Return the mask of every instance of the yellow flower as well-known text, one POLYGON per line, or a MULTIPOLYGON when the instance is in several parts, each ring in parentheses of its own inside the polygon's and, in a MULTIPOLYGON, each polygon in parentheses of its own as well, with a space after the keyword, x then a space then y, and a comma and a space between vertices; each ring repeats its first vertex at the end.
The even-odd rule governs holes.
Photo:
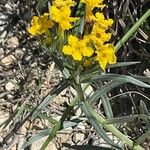
POLYGON ((111 33, 106 33, 104 29, 100 28, 98 24, 94 24, 93 28, 91 32, 91 37, 92 41, 95 45, 95 47, 99 47, 105 43, 105 42, 109 41, 111 37, 111 33))
POLYGON ((94 14, 93 16, 93 12, 92 12, 95 7, 102 8, 106 5, 101 4, 103 3, 103 0, 81 0, 81 2, 86 4, 86 16, 87 20, 90 20, 88 21, 93 20, 94 14))
POLYGON ((31 27, 28 28, 28 32, 33 35, 36 36, 36 35, 40 35, 48 31, 48 29, 52 27, 53 25, 53 23, 51 19, 49 19, 49 15, 48 13, 44 13, 44 15, 42 15, 38 17, 39 16, 34 16, 31 21, 31 27))
POLYGON ((75 2, 72 0, 55 0, 53 3, 53 5, 57 6, 58 8, 66 6, 70 7, 75 5, 75 2))
POLYGON ((75 61, 76 60, 81 61, 83 57, 90 57, 93 53, 94 51, 89 45, 90 40, 88 36, 86 36, 81 40, 79 40, 76 36, 70 35, 68 38, 68 45, 66 45, 64 46, 62 51, 63 51, 64 54, 71 55, 75 61))
POLYGON ((102 47, 104 48, 98 51, 96 51, 97 54, 96 59, 99 63, 101 68, 102 68, 104 71, 107 65, 108 64, 112 64, 116 63, 116 57, 114 51, 114 46, 111 44, 106 44, 102 47))
POLYGON ((111 26, 113 24, 113 20, 111 19, 105 19, 104 14, 102 13, 97 12, 95 15, 95 18, 93 19, 96 23, 97 24, 102 28, 102 29, 107 30, 109 26, 111 26))
POLYGON ((60 8, 54 5, 50 7, 50 11, 51 19, 58 23, 59 23, 59 24, 63 31, 64 30, 68 30, 72 28, 73 27, 72 22, 74 22, 78 19, 76 18, 70 17, 71 13, 71 11, 70 7, 67 6, 61 7, 60 8))

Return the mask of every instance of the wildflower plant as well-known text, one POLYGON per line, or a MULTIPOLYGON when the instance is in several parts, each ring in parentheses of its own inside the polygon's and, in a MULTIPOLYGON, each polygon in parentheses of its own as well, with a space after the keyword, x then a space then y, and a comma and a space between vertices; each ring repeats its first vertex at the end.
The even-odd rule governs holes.
MULTIPOLYGON (((64 123, 76 104, 81 108, 88 120, 102 138, 115 149, 122 149, 121 145, 118 145, 109 138, 106 131, 110 132, 130 148, 136 150, 143 150, 144 148, 135 141, 133 141, 117 129, 115 125, 108 123, 108 119, 113 120, 113 113, 107 93, 109 91, 115 87, 127 83, 131 83, 143 87, 150 88, 149 85, 135 78, 130 76, 106 73, 106 70, 115 67, 135 64, 133 62, 123 63, 117 62, 117 58, 115 52, 122 46, 135 30, 131 29, 128 33, 128 36, 123 38, 123 40, 118 42, 116 46, 111 42, 110 42, 112 34, 109 29, 114 23, 113 19, 106 18, 103 11, 106 5, 102 0, 82 0, 78 1, 72 0, 54 0, 49 3, 49 10, 39 16, 33 16, 30 27, 29 26, 28 31, 32 36, 36 36, 40 41, 43 48, 50 53, 54 61, 63 74, 64 79, 60 86, 55 90, 51 92, 35 110, 32 115, 32 119, 36 118, 40 113, 41 110, 59 93, 69 86, 73 87, 76 91, 77 95, 67 108, 59 121, 57 121, 49 117, 49 121, 54 124, 53 128, 43 132, 43 135, 50 135, 49 136, 41 148, 43 150, 55 136, 59 130, 64 129, 64 123), (92 104, 98 100, 101 99, 104 107, 106 116, 97 113, 92 104), (94 92, 94 94, 89 97, 86 96, 85 91, 93 82, 102 86, 94 92), (103 81, 112 81, 108 84, 103 84, 103 81)), ((149 16, 148 12, 135 28, 137 29, 142 22, 149 16)), ((30 139, 24 146, 30 145, 35 137, 30 139)))

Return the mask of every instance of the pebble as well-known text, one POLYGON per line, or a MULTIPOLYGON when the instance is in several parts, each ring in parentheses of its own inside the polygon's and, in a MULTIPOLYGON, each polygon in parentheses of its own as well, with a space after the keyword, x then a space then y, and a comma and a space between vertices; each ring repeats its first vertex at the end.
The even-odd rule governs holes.
POLYGON ((23 57, 24 53, 22 50, 18 49, 15 51, 15 56, 20 59, 21 58, 23 57))
POLYGON ((148 77, 150 77, 150 70, 148 69, 147 68, 144 72, 144 75, 148 77))
POLYGON ((73 138, 73 141, 76 143, 82 142, 85 138, 85 134, 83 133, 76 133, 73 138))
POLYGON ((14 55, 11 55, 11 54, 1 59, 1 63, 2 63, 6 66, 8 66, 15 62, 16 61, 16 57, 15 59, 14 55))
POLYGON ((13 82, 17 82, 13 80, 11 81, 10 81, 5 84, 5 88, 7 91, 11 91, 15 89, 16 87, 15 83, 16 85, 16 83, 13 82))
POLYGON ((9 38, 7 42, 7 43, 10 47, 15 48, 18 46, 19 46, 19 42, 17 37, 13 36, 14 37, 9 38))
POLYGON ((76 109, 75 114, 77 117, 81 116, 82 112, 82 111, 80 107, 76 109))
POLYGON ((85 130, 85 127, 83 123, 81 121, 79 124, 78 122, 77 128, 84 130, 85 130))
POLYGON ((53 99, 53 103, 54 101, 55 103, 61 105, 65 103, 63 102, 66 102, 67 100, 68 99, 59 95, 53 99))
POLYGON ((0 48, 0 58, 2 58, 4 54, 4 49, 2 48, 0 48))
MULTIPOLYGON (((41 147, 46 140, 48 138, 46 137, 43 138, 33 143, 31 147, 32 150, 40 150, 41 147)), ((45 150, 58 150, 54 142, 53 141, 49 143, 45 150)))

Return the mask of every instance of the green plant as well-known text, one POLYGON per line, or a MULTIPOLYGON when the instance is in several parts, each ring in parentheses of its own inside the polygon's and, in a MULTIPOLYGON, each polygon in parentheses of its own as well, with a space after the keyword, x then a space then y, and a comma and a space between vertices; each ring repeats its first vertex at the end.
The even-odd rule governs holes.
POLYGON ((127 83, 146 88, 150 88, 150 85, 142 81, 142 78, 135 76, 130 76, 117 74, 105 73, 105 69, 114 67, 131 65, 136 62, 132 62, 116 63, 116 57, 113 50, 118 51, 120 47, 124 44, 147 18, 150 14, 150 10, 147 11, 124 36, 116 45, 115 47, 108 42, 110 38, 110 33, 106 32, 108 26, 112 24, 112 19, 105 19, 101 11, 99 14, 99 9, 105 6, 97 0, 90 5, 88 0, 83 0, 80 2, 75 3, 71 0, 65 1, 57 0, 50 4, 50 15, 46 13, 40 17, 34 16, 31 27, 28 31, 33 35, 37 35, 43 48, 50 53, 54 61, 63 74, 64 79, 59 88, 51 92, 34 111, 24 107, 18 111, 19 114, 21 110, 33 111, 31 118, 34 119, 39 116, 45 118, 55 126, 53 128, 45 130, 29 139, 29 141, 24 144, 24 148, 39 138, 49 135, 47 139, 40 150, 44 150, 49 143, 56 135, 59 130, 66 128, 66 124, 70 124, 67 126, 72 126, 76 124, 75 122, 71 121, 69 123, 65 120, 76 105, 77 105, 81 108, 88 120, 100 136, 115 149, 120 149, 122 148, 111 140, 106 133, 108 131, 112 133, 126 145, 131 149, 138 150, 144 150, 144 148, 140 145, 144 139, 149 136, 149 131, 143 135, 136 141, 134 141, 118 130, 114 123, 119 123, 120 121, 127 122, 136 118, 143 118, 147 125, 149 121, 149 113, 143 101, 141 101, 141 111, 143 115, 130 116, 122 118, 114 118, 114 117, 110 101, 107 93, 114 88, 127 83), (47 116, 41 115, 41 110, 62 91, 70 86, 76 90, 77 95, 64 112, 60 120, 57 121, 47 116), (97 113, 92 104, 101 99, 102 101, 106 116, 97 113), (86 97, 85 92, 86 88, 95 82, 99 87, 90 97, 86 97), (61 18, 54 13, 59 13, 60 9, 63 12, 61 18), (70 17, 72 7, 75 7, 74 14, 70 17), (92 12, 95 7, 99 7, 95 14, 92 12), (95 32, 99 33, 98 37, 94 37, 95 32), (87 23, 91 23, 89 27, 86 29, 87 23), (107 84, 103 84, 105 80, 110 82, 107 84), (85 87, 82 87, 83 83, 87 83, 85 87), (91 39, 89 41, 89 35, 92 35, 91 39), (91 32, 94 27, 96 31, 91 32), (99 16, 101 20, 96 20, 99 16), (103 50, 98 50, 99 46, 103 50), (66 18, 62 18, 64 14, 66 18), (73 51, 77 51, 77 54, 73 51), (65 11, 63 11, 65 7, 65 11))

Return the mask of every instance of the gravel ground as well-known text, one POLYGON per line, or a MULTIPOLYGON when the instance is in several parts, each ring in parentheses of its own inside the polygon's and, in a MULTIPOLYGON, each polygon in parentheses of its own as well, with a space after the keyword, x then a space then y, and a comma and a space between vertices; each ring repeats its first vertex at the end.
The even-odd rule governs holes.
MULTIPOLYGON (((27 31, 32 15, 37 14, 37 8, 40 1, 36 0, 1 0, 0 3, 0 148, 6 150, 22 150, 23 143, 33 135, 44 129, 50 128, 52 126, 49 122, 39 118, 31 121, 30 116, 32 113, 25 111, 18 117, 14 118, 13 116, 20 107, 24 105, 30 108, 36 108, 49 93, 53 88, 57 88, 62 79, 62 74, 57 68, 49 54, 41 49, 40 45, 35 38, 30 36, 27 31)), ((77 144, 80 145, 89 144, 109 147, 95 132, 91 126, 84 120, 75 126, 59 132, 56 138, 48 146, 47 150, 68 150, 62 143, 67 143, 71 145, 77 144)), ((42 112, 50 116, 51 116, 57 120, 59 120, 68 104, 75 93, 72 88, 65 90, 56 97, 53 102, 48 105, 42 112)), ((128 61, 131 59, 136 61, 139 60, 144 63, 134 68, 129 68, 128 72, 132 74, 150 76, 149 63, 148 59, 150 54, 146 54, 147 58, 143 60, 143 54, 137 51, 134 53, 134 49, 132 49, 131 53, 119 53, 119 60, 128 61), (140 58, 138 53, 142 54, 140 58), (138 55, 135 59, 135 54, 138 55)), ((43 138, 27 147, 30 150, 38 150, 46 138, 43 138)), ((73 118, 77 118, 83 116, 81 111, 77 106, 73 113, 73 118)), ((120 18, 120 32, 124 29, 123 27, 124 23, 120 18)), ((123 74, 127 72, 126 69, 115 70, 123 74)), ((118 111, 115 106, 114 111, 118 116, 122 114, 118 111)), ((127 112, 131 111, 129 106, 130 102, 124 111, 127 112)), ((120 109, 124 109, 125 99, 122 100, 122 105, 120 109)), ((90 87, 87 92, 88 94, 92 92, 94 88, 90 87)), ((113 140, 117 143, 118 141, 109 133, 108 133, 113 140)), ((142 132, 136 132, 137 137, 142 132)), ((149 95, 147 91, 141 91, 148 95, 149 95)), ((129 90, 126 87, 122 90, 129 90)), ((149 140, 146 145, 149 147, 149 140)), ((136 96, 137 100, 137 102, 140 99, 136 96)), ((116 40, 118 36, 116 32, 116 37, 116 40)), ((115 105, 118 107, 118 103, 115 105)), ((140 131, 141 126, 139 128, 140 131)))
MULTIPOLYGON (((28 26, 32 15, 36 13, 36 6, 38 5, 38 1, 14 0, 10 0, 6 1, 1 1, 0 4, 0 72, 0 126, 1 130, 0 135, 0 143, 1 149, 14 150, 21 150, 22 145, 28 138, 42 130, 52 126, 47 121, 40 119, 36 119, 33 121, 30 120, 30 113, 25 112, 17 118, 13 119, 13 114, 23 105, 35 108, 51 90, 51 89, 55 88, 62 79, 61 73, 56 67, 54 63, 48 53, 44 52, 41 48, 39 44, 34 37, 30 37, 27 31, 28 26)), ((84 121, 83 121, 74 128, 68 128, 64 131, 59 132, 55 140, 52 141, 47 149, 47 150, 68 149, 63 146, 62 143, 77 144, 85 144, 90 142, 94 144, 98 144, 98 142, 102 142, 107 146, 103 140, 99 141, 99 137, 95 133, 93 129, 84 121)), ((73 94, 69 93, 69 89, 64 91, 55 98, 53 102, 46 107, 44 111, 47 115, 49 115, 58 120, 61 116, 73 94)), ((28 149, 37 150, 47 138, 42 138, 28 147, 28 149)), ((74 113, 74 117, 78 117, 82 115, 81 110, 76 106, 74 113)))

